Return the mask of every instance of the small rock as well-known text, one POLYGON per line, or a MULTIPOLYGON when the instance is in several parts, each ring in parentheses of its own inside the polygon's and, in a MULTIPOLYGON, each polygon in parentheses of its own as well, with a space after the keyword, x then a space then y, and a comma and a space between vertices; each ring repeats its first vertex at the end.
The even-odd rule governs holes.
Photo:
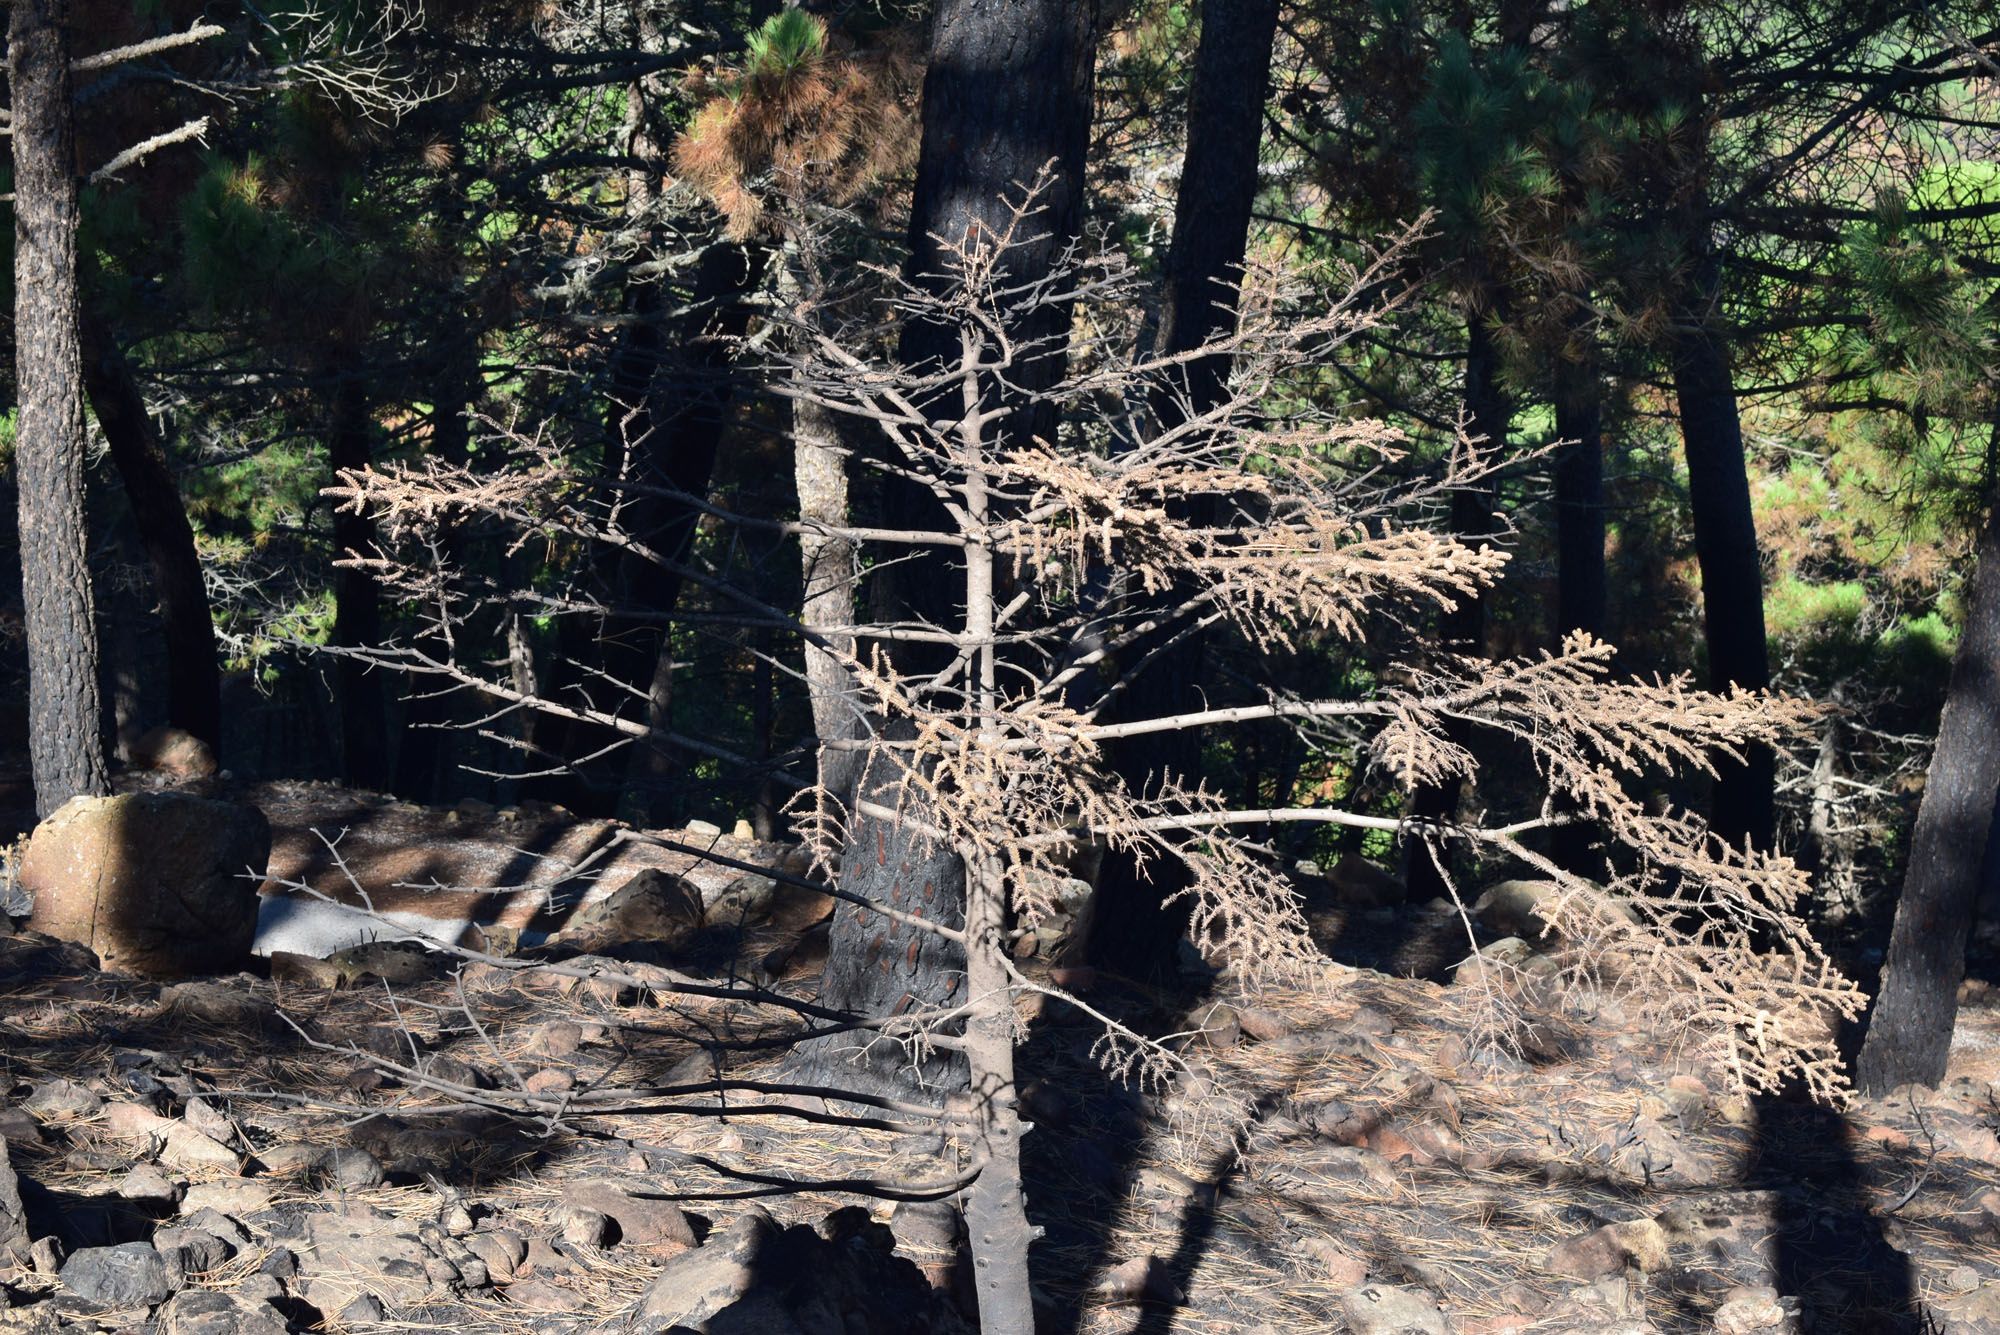
POLYGON ((506 1286, 505 1292, 508 1300, 514 1306, 534 1311, 565 1312, 574 1310, 577 1302, 576 1292, 536 1279, 516 1281, 506 1286))
POLYGON ((343 1327, 352 1327, 361 1325, 379 1323, 385 1320, 387 1315, 383 1302, 376 1295, 363 1293, 354 1297, 341 1307, 336 1317, 336 1324, 343 1327))
POLYGON ((10 1165, 7 1140, 0 1137, 0 1267, 19 1266, 29 1262, 32 1248, 17 1176, 10 1165))
POLYGON ((236 1248, 227 1241, 202 1229, 190 1227, 175 1227, 156 1230, 152 1242, 154 1248, 171 1266, 177 1265, 183 1274, 190 1276, 217 1269, 229 1260, 236 1248))
POLYGON ((85 1086, 66 1079, 56 1078, 37 1083, 20 1105, 44 1121, 60 1118, 73 1119, 95 1116, 105 1105, 103 1097, 85 1086))
POLYGON ((248 1034, 281 1028, 276 1006, 270 1001, 244 990, 217 982, 196 980, 178 983, 163 989, 160 999, 163 1016, 241 1030, 248 1034))
POLYGON ((167 1260, 149 1244, 136 1242, 116 1246, 88 1248, 77 1251, 61 1266, 60 1281, 68 1290, 89 1301, 111 1309, 150 1307, 165 1301, 176 1288, 167 1260))
POLYGON ((447 1208, 441 1220, 442 1225, 449 1236, 461 1238, 471 1235, 476 1230, 476 1223, 469 1209, 463 1203, 454 1203, 447 1208))
POLYGON ((486 1267, 496 1282, 505 1283, 512 1280, 526 1258, 528 1249, 526 1240, 514 1230, 501 1229, 488 1232, 475 1233, 466 1240, 467 1247, 486 1267))
POLYGON ((1655 1220, 1638 1220, 1607 1225, 1559 1244, 1551 1251, 1546 1261, 1547 1268, 1555 1273, 1581 1280, 1589 1281, 1620 1273, 1630 1263, 1645 1272, 1664 1269, 1668 1260, 1668 1238, 1665 1230, 1655 1220))
POLYGON ((181 1199, 181 1211, 185 1217, 204 1209, 212 1209, 223 1215, 241 1218, 270 1208, 274 1193, 271 1185, 266 1180, 237 1177, 190 1185, 181 1199))
POLYGON ((674 1202, 647 1198, 643 1193, 648 1189, 643 1183, 627 1183, 609 1178, 591 1178, 572 1183, 564 1190, 563 1204, 599 1213, 616 1224, 619 1241, 639 1246, 673 1245, 679 1247, 694 1247, 696 1238, 684 1212, 674 1202))
POLYGON ((139 1203, 170 1207, 177 1203, 181 1194, 181 1187, 154 1164, 140 1164, 127 1173, 120 1183, 118 1193, 122 1198, 139 1203))
POLYGON ((53 1237, 44 1237, 34 1241, 29 1252, 29 1267, 37 1274, 52 1277, 58 1275, 64 1260, 62 1244, 53 1237))
POLYGON ((610 1245, 614 1238, 614 1225, 609 1217, 597 1211, 572 1205, 561 1210, 557 1217, 557 1222, 565 1242, 578 1247, 601 1249, 610 1245))
POLYGON ((161 1317, 161 1335, 285 1335, 288 1325, 276 1309, 246 1292, 246 1286, 239 1285, 234 1294, 207 1290, 189 1290, 176 1295, 163 1310, 161 1317))
POLYGON ((688 821, 684 828, 684 832, 690 835, 706 838, 718 838, 723 834, 720 826, 708 821, 696 819, 688 821))
POLYGON ((636 1327, 648 1331, 664 1331, 678 1325, 698 1328, 746 1295, 756 1277, 755 1266, 760 1252, 778 1230, 768 1214, 754 1208, 700 1247, 690 1249, 667 1261, 645 1292, 638 1309, 636 1327))
POLYGON ((1379 1284, 1368 1284, 1352 1290, 1341 1297, 1341 1310, 1353 1335, 1447 1335, 1448 1327, 1443 1313, 1434 1299, 1417 1289, 1379 1284))

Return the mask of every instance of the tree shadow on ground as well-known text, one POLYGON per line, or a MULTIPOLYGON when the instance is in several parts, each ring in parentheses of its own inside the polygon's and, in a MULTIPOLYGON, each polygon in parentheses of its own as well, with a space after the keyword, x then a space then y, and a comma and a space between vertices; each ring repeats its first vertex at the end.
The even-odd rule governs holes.
POLYGON ((1857 1335, 1918 1335, 1926 1329, 1909 1258, 1889 1244, 1876 1198, 1851 1147, 1852 1129, 1838 1111, 1803 1098, 1765 1096, 1756 1101, 1756 1133, 1744 1185, 1773 1192, 1772 1224, 1773 1282, 1782 1297, 1797 1302, 1801 1330, 1857 1335))

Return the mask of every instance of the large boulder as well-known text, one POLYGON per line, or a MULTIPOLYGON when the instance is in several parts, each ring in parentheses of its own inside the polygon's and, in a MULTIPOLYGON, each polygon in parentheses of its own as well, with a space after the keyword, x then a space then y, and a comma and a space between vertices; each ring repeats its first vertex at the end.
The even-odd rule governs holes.
POLYGON ((248 958, 257 923, 259 887, 270 852, 270 829, 263 815, 254 808, 166 792, 73 798, 35 829, 20 862, 20 881, 34 898, 33 929, 92 948, 106 967, 159 977, 234 971, 248 958))

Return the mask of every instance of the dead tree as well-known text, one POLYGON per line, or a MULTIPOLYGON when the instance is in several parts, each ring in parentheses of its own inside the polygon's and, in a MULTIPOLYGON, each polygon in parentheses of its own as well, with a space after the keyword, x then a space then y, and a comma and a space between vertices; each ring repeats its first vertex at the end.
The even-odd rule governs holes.
MULTIPOLYGON (((918 369, 868 349, 886 341, 797 314, 791 342, 804 353, 774 378, 783 391, 880 436, 866 463, 926 489, 950 522, 939 529, 812 524, 886 563, 923 551, 950 572, 961 615, 950 624, 906 618, 813 628, 601 521, 608 512, 555 454, 517 437, 519 472, 475 477, 439 465, 348 474, 339 501, 372 510, 401 550, 358 555, 409 604, 436 608, 445 633, 375 651, 375 662, 485 696, 502 709, 575 709, 532 697, 476 657, 439 656, 467 585, 419 559, 437 522, 480 516, 536 536, 570 535, 671 564, 755 621, 780 623, 845 669, 867 730, 822 745, 860 755, 869 777, 853 797, 814 785, 793 804, 793 816, 845 912, 862 915, 862 966, 901 978, 904 1000, 880 1016, 842 1018, 860 1078, 869 1062, 954 1065, 951 1099, 916 1082, 897 1092, 862 1079, 854 1092, 867 1107, 926 1105, 967 1151, 964 1201, 984 1328, 1020 1331, 1029 1279, 1014 1058, 1024 996, 1051 996, 1104 1026, 1099 1050, 1117 1075, 1155 1085, 1182 1069, 1177 1053, 1024 971, 1008 951, 1012 931, 1048 916, 1072 856, 1093 843, 1180 873, 1192 939, 1245 983, 1325 976, 1326 965, 1285 882, 1236 828, 1304 821, 1395 832, 1398 820, 1336 809, 1231 810, 1193 774, 1173 774, 1134 792, 1105 759, 1109 742, 1277 719, 1323 747, 1360 735, 1370 760, 1410 785, 1473 777, 1461 731, 1492 732, 1531 751, 1549 796, 1543 808, 1480 827, 1445 824, 1436 833, 1521 862, 1561 887, 1546 911, 1561 932, 1619 958, 1627 979, 1716 1045, 1740 1084, 1763 1090, 1795 1077, 1827 1097, 1843 1088, 1827 1016, 1855 1013, 1859 994, 1828 963, 1794 913, 1806 880, 1787 859, 1718 841, 1693 817, 1651 810, 1629 790, 1661 769, 1702 769, 1785 740, 1813 718, 1811 707, 1760 693, 1703 694, 1683 680, 1615 681, 1608 646, 1580 633, 1539 658, 1500 663, 1444 655, 1352 699, 1300 700, 1278 692, 1194 712, 1112 721, 1070 691, 1078 678, 1116 664, 1102 699, 1146 666, 1119 660, 1121 648, 1212 628, 1273 652, 1330 637, 1363 643, 1380 621, 1451 605, 1493 583, 1507 556, 1409 521, 1468 478, 1395 481, 1400 437, 1381 423, 1314 411, 1280 392, 1377 319, 1356 294, 1380 288, 1385 268, 1350 274, 1332 296, 1266 273, 1249 276, 1237 326, 1189 351, 1133 353, 1134 278, 1115 264, 1066 256, 1043 281, 1019 284, 1004 259, 1037 225, 1033 187, 1013 199, 998 229, 976 228, 946 251, 947 282, 920 287, 885 272, 888 320, 920 319, 954 332, 956 356, 918 369), (1064 446, 1008 429, 1006 380, 1039 354, 1011 306, 1047 301, 1086 312, 1068 370, 1032 406, 1077 426, 1064 446), (876 896, 874 848, 851 845, 854 824, 894 830, 916 856, 955 856, 966 888, 895 908, 876 896), (1117 449, 1112 429, 1196 360, 1223 355, 1238 368, 1223 399, 1139 444, 1117 449), (1631 869, 1605 889, 1583 881, 1537 850, 1532 838, 1574 813, 1608 832, 1631 869), (937 667, 911 673, 890 647, 928 645, 937 667), (1104 564, 1130 573, 1115 587, 1087 576, 1104 564)), ((636 735, 645 724, 609 714, 591 721, 636 735)), ((717 522, 766 524, 709 507, 717 522)))

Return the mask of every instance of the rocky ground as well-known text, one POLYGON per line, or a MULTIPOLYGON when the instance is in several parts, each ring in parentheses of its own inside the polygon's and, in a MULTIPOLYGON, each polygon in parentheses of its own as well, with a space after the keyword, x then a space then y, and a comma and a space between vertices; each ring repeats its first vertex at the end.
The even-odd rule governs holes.
MULTIPOLYGON (((612 1094, 714 1075, 713 1038, 752 1040, 771 1022, 738 1005, 658 998, 633 985, 660 967, 810 991, 823 903, 729 875, 654 869, 650 883, 541 925, 555 970, 365 947, 325 962, 284 955, 252 972, 162 985, 102 970, 84 949, 15 930, 0 944, 0 1331, 147 1330, 183 1335, 331 1328, 356 1331, 945 1332, 964 1328, 951 1243, 935 1206, 896 1207, 814 1190, 748 1198, 744 1172, 789 1180, 936 1176, 937 1145, 767 1118, 739 1102, 723 1116, 658 1116, 612 1094)), ((1504 1023, 1482 970, 1451 968, 1470 948, 1455 910, 1402 904, 1381 879, 1339 874, 1300 880, 1332 962, 1316 987, 1232 1001, 1227 968, 1192 1011, 1113 981, 1066 973, 1098 1006, 1143 1025, 1188 1032, 1188 1072, 1166 1090, 1128 1090, 1098 1070, 1097 1027, 1080 1015, 1024 1007, 1030 1198, 1046 1327, 1077 1332, 1923 1331, 2000 1335, 2000 998, 1971 982, 1948 1086, 1837 1110, 1735 1095, 1685 1032, 1655 1032, 1645 998, 1547 984, 1556 959, 1519 940, 1501 902, 1476 927, 1491 958, 1508 960, 1504 1023)), ((426 812, 299 790, 271 805, 276 849, 310 852, 309 831, 370 810, 387 859, 403 840, 427 850, 439 885, 471 887, 506 838, 504 812, 426 812)), ((546 812, 545 848, 591 842, 546 812)), ((773 1075, 774 1057, 733 1057, 731 1076, 773 1075)), ((730 844, 743 859, 784 860, 769 846, 730 844)), ((484 940, 496 958, 524 945, 484 940)))

